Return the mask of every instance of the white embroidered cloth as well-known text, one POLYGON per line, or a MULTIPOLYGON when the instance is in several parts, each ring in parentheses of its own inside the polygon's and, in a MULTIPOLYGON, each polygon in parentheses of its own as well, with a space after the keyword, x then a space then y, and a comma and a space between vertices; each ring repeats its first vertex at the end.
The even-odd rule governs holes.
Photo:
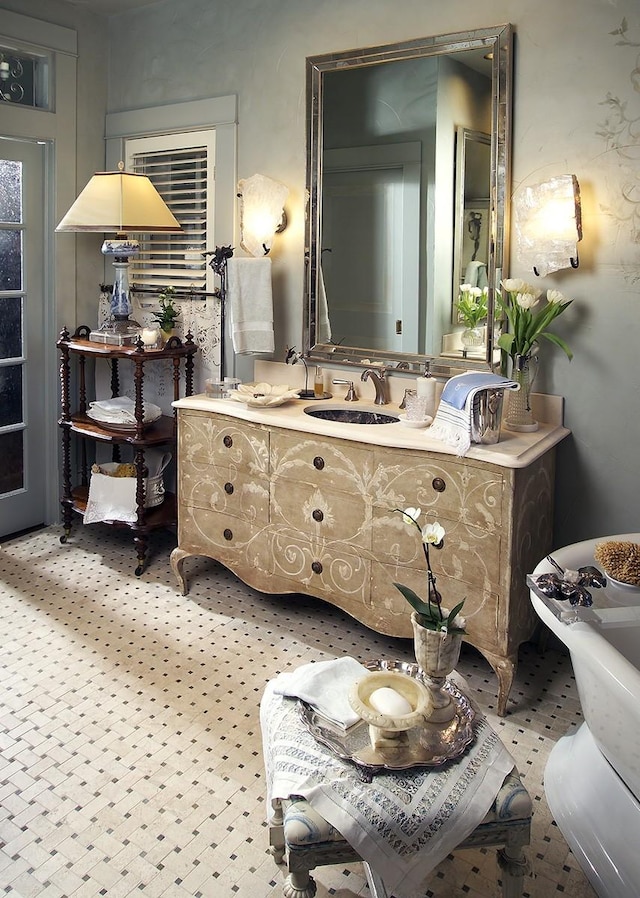
POLYGON ((363 782, 352 764, 342 761, 316 741, 300 718, 297 701, 275 694, 277 678, 267 685, 262 699, 260 712, 267 783, 268 817, 281 800, 293 795, 304 797, 321 816, 337 829, 382 879, 389 893, 399 898, 413 898, 424 894, 424 878, 480 824, 491 807, 506 776, 514 767, 513 759, 483 716, 476 719, 476 739, 462 757, 439 767, 376 774, 371 783, 363 782))

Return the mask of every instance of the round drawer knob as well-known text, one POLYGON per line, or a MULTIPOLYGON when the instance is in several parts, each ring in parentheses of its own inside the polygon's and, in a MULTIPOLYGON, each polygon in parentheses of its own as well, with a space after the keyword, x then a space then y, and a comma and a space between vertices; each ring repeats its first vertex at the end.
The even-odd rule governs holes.
POLYGON ((312 571, 316 574, 321 574, 323 570, 323 568, 322 563, 318 561, 314 561, 313 563, 312 561, 311 567, 312 571))
POLYGON ((231 529, 227 528, 224 529, 223 534, 225 540, 230 541, 233 539, 233 533, 231 529))
POLYGON ((317 522, 322 522, 324 518, 324 514, 322 510, 318 509, 314 509, 312 513, 312 515, 313 519, 317 522))
POLYGON ((446 482, 441 478, 437 477, 433 479, 432 484, 433 489, 438 492, 444 492, 446 488, 446 482))
POLYGON ((224 489, 225 491, 228 495, 232 495, 234 491, 234 487, 232 483, 227 481, 224 485, 224 489))
POLYGON ((323 458, 319 456, 317 456, 313 459, 313 463, 314 467, 318 470, 322 470, 325 466, 325 462, 323 458))
POLYGON ((231 448, 233 445, 233 440, 231 436, 227 435, 225 435, 223 439, 223 443, 226 448, 231 448))

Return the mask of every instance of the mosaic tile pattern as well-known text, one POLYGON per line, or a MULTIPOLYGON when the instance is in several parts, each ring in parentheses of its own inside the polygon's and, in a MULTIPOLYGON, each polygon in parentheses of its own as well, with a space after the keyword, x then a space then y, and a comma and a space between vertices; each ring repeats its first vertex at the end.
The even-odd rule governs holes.
MULTIPOLYGON (((180 596, 169 568, 170 535, 153 535, 151 563, 140 579, 133 575, 135 562, 130 533, 94 525, 76 528, 69 543, 61 547, 56 526, 3 543, 0 555, 0 891, 21 898, 82 898, 138 896, 184 898, 271 898, 282 895, 283 874, 267 852, 262 753, 257 709, 266 682, 279 672, 308 661, 349 654, 363 661, 384 657, 412 660, 411 642, 380 637, 319 600, 297 596, 261 596, 209 559, 188 559, 189 596, 180 596)), ((474 649, 464 647, 457 673, 512 753, 534 801, 533 837, 525 898, 546 898, 557 893, 576 898, 595 897, 551 817, 541 785, 546 758, 556 739, 580 722, 580 708, 568 656, 551 642, 542 656, 534 646, 523 646, 507 719, 495 717, 496 680, 487 663, 474 649)), ((424 898, 491 898, 499 893, 494 851, 473 851, 451 856, 435 870, 424 898)), ((318 897, 353 898, 370 894, 360 865, 318 868, 318 897)))

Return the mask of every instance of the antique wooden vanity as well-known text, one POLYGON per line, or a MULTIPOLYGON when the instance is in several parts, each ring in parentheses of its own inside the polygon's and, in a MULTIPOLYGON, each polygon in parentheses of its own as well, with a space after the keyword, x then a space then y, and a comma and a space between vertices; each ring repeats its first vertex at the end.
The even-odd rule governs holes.
POLYGON ((265 593, 312 595, 337 606, 373 630, 396 637, 411 637, 410 608, 392 583, 402 582, 423 593, 427 585, 421 542, 395 509, 416 506, 446 528, 445 548, 431 557, 444 603, 450 607, 465 598, 466 640, 482 652, 499 679, 498 714, 504 714, 521 644, 532 636, 536 622, 524 577, 551 548, 555 445, 569 433, 561 424, 543 424, 536 433, 504 433, 495 446, 475 446, 461 459, 444 444, 428 437, 428 430, 411 430, 398 423, 378 425, 344 424, 314 419, 303 412, 310 404, 301 399, 273 409, 252 409, 231 401, 196 396, 178 400, 178 546, 171 555, 171 565, 185 593, 188 587, 183 563, 191 556, 205 555, 223 564, 247 584, 265 593))

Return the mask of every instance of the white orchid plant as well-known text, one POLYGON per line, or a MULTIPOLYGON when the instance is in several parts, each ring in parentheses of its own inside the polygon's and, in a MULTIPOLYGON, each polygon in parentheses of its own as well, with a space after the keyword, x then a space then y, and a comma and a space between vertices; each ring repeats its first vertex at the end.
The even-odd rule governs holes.
POLYGON ((427 602, 420 598, 411 588, 399 583, 394 583, 395 586, 414 609, 418 617, 419 623, 427 629, 447 633, 464 633, 464 628, 455 625, 456 618, 464 604, 464 600, 458 604, 446 615, 442 608, 442 597, 436 586, 436 578, 431 567, 429 551, 431 545, 435 549, 440 549, 444 546, 445 529, 437 522, 427 523, 423 528, 419 522, 421 512, 420 508, 409 507, 405 509, 394 509, 400 513, 407 524, 416 528, 420 534, 427 567, 427 602))
POLYGON ((518 278, 504 279, 501 283, 503 295, 498 291, 497 298, 499 306, 509 322, 509 332, 502 333, 498 340, 498 346, 514 359, 517 355, 524 356, 528 355, 538 338, 543 337, 562 349, 571 361, 573 354, 564 340, 547 330, 552 321, 562 313, 571 304, 572 300, 568 300, 558 290, 547 290, 547 303, 541 308, 536 310, 542 291, 518 278))

